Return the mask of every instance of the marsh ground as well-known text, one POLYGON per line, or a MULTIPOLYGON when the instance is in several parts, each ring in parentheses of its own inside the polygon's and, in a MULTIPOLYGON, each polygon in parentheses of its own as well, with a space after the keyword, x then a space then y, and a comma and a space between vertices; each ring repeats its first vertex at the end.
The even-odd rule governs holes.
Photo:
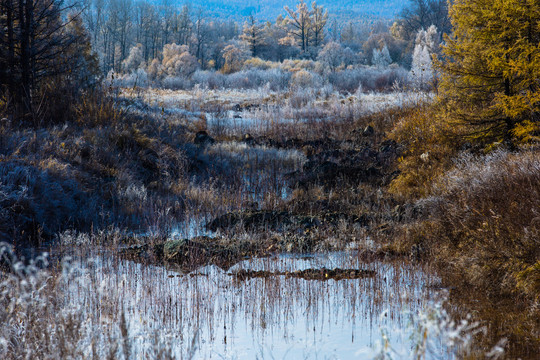
POLYGON ((439 268, 427 266, 432 249, 422 242, 410 244, 402 229, 426 216, 426 203, 407 201, 386 190, 399 173, 405 145, 388 136, 404 115, 433 98, 430 94, 406 93, 340 95, 319 89, 305 89, 285 94, 268 91, 172 91, 145 89, 122 89, 115 97, 123 116, 115 123, 81 130, 73 126, 47 128, 39 132, 2 128, 2 175, 14 196, 5 201, 20 210, 4 214, 15 227, 0 228, 2 235, 12 231, 16 239, 31 231, 33 242, 52 247, 52 272, 38 275, 27 285, 5 274, 4 290, 17 286, 19 292, 5 299, 4 349, 10 354, 63 353, 77 357, 148 358, 372 358, 379 356, 406 358, 425 353, 428 358, 501 357, 500 346, 506 346, 507 356, 535 358, 534 320, 524 322, 508 337, 508 320, 497 315, 507 311, 499 302, 473 300, 439 268), (334 268, 350 271, 373 270, 373 275, 355 278, 309 279, 286 275, 309 268, 327 277, 334 268), (42 317, 29 317, 17 326, 19 316, 48 306, 42 317), (38 294, 21 309, 14 304, 32 292, 38 294), (70 265, 58 266, 66 255, 72 258, 70 265), (34 338, 37 331, 46 331, 51 337, 34 338), (245 276, 246 271, 262 271, 261 276, 245 276), (527 330, 528 338, 514 334, 527 330))

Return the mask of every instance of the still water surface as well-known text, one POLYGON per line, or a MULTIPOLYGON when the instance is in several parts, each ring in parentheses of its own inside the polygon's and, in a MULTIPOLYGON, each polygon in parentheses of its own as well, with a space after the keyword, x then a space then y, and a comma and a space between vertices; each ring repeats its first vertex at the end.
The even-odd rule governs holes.
MULTIPOLYGON (((96 328, 104 338, 109 325, 119 323, 123 311, 129 331, 129 337, 135 345, 130 351, 137 358, 152 357, 156 342, 171 349, 176 358, 214 359, 333 359, 372 358, 375 354, 373 349, 380 345, 383 331, 389 336, 393 347, 405 355, 416 345, 410 337, 414 331, 410 315, 424 310, 437 293, 432 286, 439 280, 408 264, 363 263, 354 254, 341 252, 321 255, 284 255, 243 261, 226 270, 210 265, 187 274, 165 267, 142 264, 116 258, 105 253, 76 260, 84 275, 84 281, 73 281, 67 300, 81 305, 93 314, 96 328), (308 280, 278 276, 240 280, 231 275, 241 269, 280 272, 308 269, 324 268, 368 269, 377 271, 375 276, 358 279, 334 280, 308 280)), ((437 357, 448 358, 442 345, 435 350, 437 357)))

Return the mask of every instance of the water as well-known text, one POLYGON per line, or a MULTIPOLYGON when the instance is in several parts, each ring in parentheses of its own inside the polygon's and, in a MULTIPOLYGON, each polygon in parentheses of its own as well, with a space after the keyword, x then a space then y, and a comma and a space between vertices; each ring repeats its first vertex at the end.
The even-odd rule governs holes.
MULTIPOLYGON (((366 358, 381 338, 381 329, 392 329, 394 346, 406 349, 411 347, 409 338, 412 332, 409 315, 425 308, 429 300, 436 295, 428 285, 438 280, 419 270, 403 264, 398 266, 380 263, 364 264, 355 256, 349 253, 334 253, 322 255, 302 256, 283 255, 242 261, 226 271, 215 266, 206 266, 190 274, 186 274, 162 267, 131 262, 104 253, 92 255, 89 260, 79 259, 76 263, 85 275, 70 284, 65 300, 74 304, 83 304, 90 314, 97 331, 107 335, 112 324, 120 324, 120 314, 124 312, 136 358, 150 356, 157 342, 167 345, 177 358, 212 359, 337 359, 366 358), (279 276, 241 281, 230 275, 241 269, 276 271, 290 271, 321 267, 376 270, 376 276, 359 279, 318 281, 279 276)), ((442 346, 437 352, 445 353, 442 346)))

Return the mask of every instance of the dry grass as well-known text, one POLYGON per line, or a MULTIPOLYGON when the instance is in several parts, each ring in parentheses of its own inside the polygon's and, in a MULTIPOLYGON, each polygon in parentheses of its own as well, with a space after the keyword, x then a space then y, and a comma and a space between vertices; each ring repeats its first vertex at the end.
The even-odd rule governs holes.
POLYGON ((424 207, 431 217, 414 231, 414 236, 425 243, 437 259, 461 276, 463 281, 483 289, 492 295, 517 295, 528 300, 529 305, 538 306, 540 299, 540 275, 538 259, 540 258, 540 161, 537 150, 527 150, 520 153, 511 153, 499 151, 485 157, 462 156, 456 163, 455 167, 438 181, 434 189, 434 196, 424 201, 424 207))
POLYGON ((389 189, 391 193, 405 200, 417 199, 430 193, 433 182, 447 170, 451 167, 453 159, 457 154, 463 142, 456 134, 456 129, 449 128, 439 116, 436 105, 429 103, 420 103, 417 107, 408 109, 400 114, 398 120, 388 136, 404 146, 405 151, 399 161, 400 174, 392 183, 389 189))

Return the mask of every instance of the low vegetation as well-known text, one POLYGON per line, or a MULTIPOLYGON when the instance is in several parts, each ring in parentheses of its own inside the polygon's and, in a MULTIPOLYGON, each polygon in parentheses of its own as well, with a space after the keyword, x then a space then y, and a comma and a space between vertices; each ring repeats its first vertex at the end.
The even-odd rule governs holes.
MULTIPOLYGON (((330 41, 324 37, 329 17, 322 7, 301 1, 295 9, 285 8, 286 16, 264 26, 251 16, 240 33, 224 23, 209 23, 185 6, 175 19, 187 27, 175 26, 178 43, 171 42, 159 26, 142 34, 110 30, 124 40, 117 42, 104 24, 91 21, 98 10, 93 4, 83 10, 88 24, 60 9, 54 0, 44 19, 34 19, 32 9, 0 0, 0 199, 0 240, 15 246, 2 245, 0 285, 0 353, 15 356, 132 357, 129 330, 122 311, 106 338, 87 330, 101 321, 91 316, 86 319, 51 294, 67 290, 71 277, 57 268, 41 269, 42 259, 31 261, 33 250, 48 248, 58 257, 75 249, 98 247, 113 252, 116 260, 170 267, 188 273, 210 264, 226 271, 244 259, 286 253, 356 251, 362 260, 397 259, 401 261, 434 265, 451 298, 497 328, 483 336, 476 326, 464 327, 472 337, 505 347, 510 356, 530 357, 540 345, 540 107, 539 74, 540 8, 535 1, 496 3, 485 0, 455 0, 450 6, 451 27, 445 24, 447 6, 433 0, 424 3, 443 11, 438 28, 426 23, 412 31, 409 25, 421 19, 418 0, 391 25, 362 38, 350 27, 330 41), (471 287, 485 300, 473 306, 466 294, 471 287), (36 20, 38 33, 30 33, 21 19, 36 20), (27 264, 14 261, 15 253, 25 256, 27 264), (105 343, 108 353, 96 349, 105 343), (133 38, 148 40, 134 44, 133 38), (84 27, 93 24, 90 34, 84 27)), ((229 274, 238 281, 284 278, 339 281, 376 277, 375 270, 324 268, 300 270, 241 270, 229 274)), ((157 342, 152 356, 169 358, 169 346, 157 342)), ((426 354, 426 343, 418 334, 417 354, 426 354)), ((448 322, 447 313, 439 310, 431 315, 448 322)), ((185 346, 186 359, 194 355, 194 346, 185 346)), ((385 342, 377 356, 390 355, 385 342)), ((492 357, 500 356, 502 350, 495 346, 492 357)), ((126 13, 125 24, 135 21, 126 13)), ((97 297, 88 299, 99 308, 97 297)), ((464 346, 459 355, 470 355, 464 346)), ((37 10, 47 6, 36 1, 37 10)))

